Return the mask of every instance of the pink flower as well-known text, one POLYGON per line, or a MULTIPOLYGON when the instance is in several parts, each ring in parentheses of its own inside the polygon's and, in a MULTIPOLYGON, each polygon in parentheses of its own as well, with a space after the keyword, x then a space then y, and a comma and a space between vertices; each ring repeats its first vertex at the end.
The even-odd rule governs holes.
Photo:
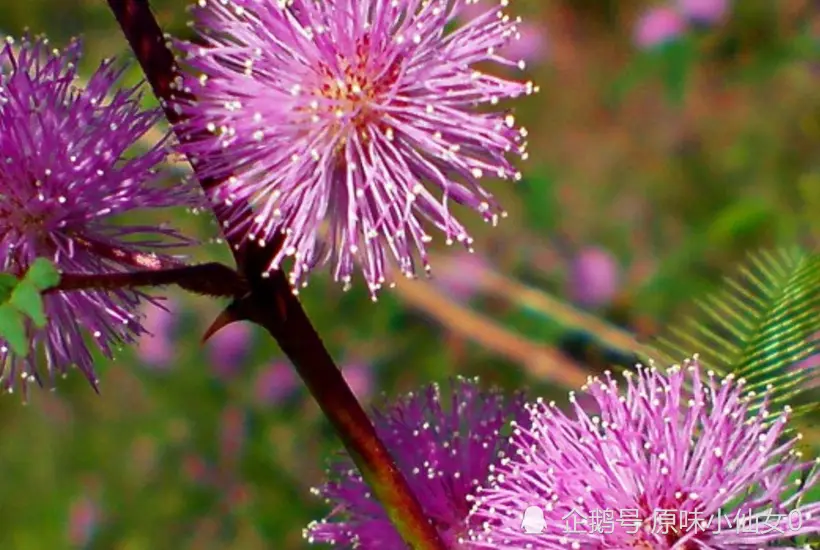
POLYGON ((620 269, 616 258, 608 252, 599 248, 587 248, 575 257, 570 268, 570 294, 573 301, 586 307, 600 307, 609 303, 615 296, 619 287, 620 269))
POLYGON ((673 8, 665 6, 649 8, 637 22, 634 33, 634 41, 641 48, 647 49, 656 47, 671 41, 682 35, 686 28, 685 20, 679 12, 673 8))
POLYGON ((567 414, 553 403, 539 400, 529 405, 531 426, 513 426, 512 447, 496 465, 488 485, 479 489, 469 524, 482 526, 470 533, 476 549, 513 550, 528 548, 546 550, 580 549, 593 550, 640 548, 659 550, 709 549, 716 550, 755 549, 781 543, 792 549, 789 538, 803 535, 814 537, 820 532, 820 502, 801 499, 817 484, 820 472, 795 449, 800 437, 788 432, 789 409, 772 410, 767 399, 755 410, 742 380, 729 376, 720 381, 711 371, 702 373, 696 360, 664 370, 639 367, 637 373, 626 371, 624 384, 607 371, 604 377, 591 379, 582 391, 594 397, 597 406, 584 409, 570 393, 574 414, 567 414), (539 505, 545 519, 536 531, 522 529, 522 514, 528 505, 539 505), (738 521, 757 526, 780 514, 784 529, 737 529, 738 521), (595 529, 592 524, 606 525, 611 520, 613 528, 595 529), (798 487, 793 480, 806 476, 798 487))
POLYGON ((497 104, 536 92, 534 84, 493 76, 488 65, 521 70, 523 64, 504 56, 503 49, 518 31, 519 19, 508 14, 506 3, 487 3, 481 14, 465 22, 462 15, 466 2, 402 0, 291 0, 287 2, 235 0, 201 2, 192 10, 198 43, 179 43, 189 71, 181 85, 191 90, 196 102, 180 101, 177 106, 186 117, 178 129, 191 139, 183 140, 182 151, 199 160, 207 175, 223 182, 209 190, 209 199, 233 209, 225 231, 254 243, 269 242, 281 233, 285 242, 266 268, 281 269, 288 260, 292 284, 306 283, 311 270, 328 265, 335 280, 348 287, 355 275, 362 275, 374 295, 386 283, 390 264, 409 277, 429 269, 428 244, 438 232, 446 242, 467 245, 473 240, 452 207, 459 204, 493 224, 506 213, 484 186, 486 180, 518 181, 521 176, 512 158, 527 158, 526 131, 516 125, 515 117, 497 104), (246 199, 254 206, 241 206, 246 199))
MULTIPOLYGON (((459 378, 444 387, 434 384, 401 398, 394 403, 375 411, 372 417, 378 434, 396 460, 397 467, 407 478, 411 488, 448 548, 466 548, 459 543, 470 529, 466 519, 470 507, 468 498, 491 472, 491 468, 499 453, 511 445, 500 433, 515 418, 521 426, 527 423, 522 394, 510 397, 495 389, 483 389, 476 379, 459 378)), ((331 465, 327 482, 313 492, 333 506, 330 512, 323 520, 312 522, 304 531, 309 543, 327 543, 344 548, 403 550, 407 548, 386 513, 348 457, 345 455, 331 465)))
MULTIPOLYGON (((177 183, 171 187, 158 170, 167 156, 164 139, 142 154, 128 154, 162 116, 159 110, 143 111, 140 107, 140 87, 121 86, 122 69, 112 60, 106 61, 80 85, 78 69, 81 64, 81 42, 72 40, 64 50, 57 50, 45 37, 16 41, 7 36, 0 49, 0 141, 0 271, 22 274, 38 256, 52 260, 59 270, 81 274, 114 274, 132 269, 113 249, 136 255, 165 249, 170 245, 185 245, 191 242, 169 228, 121 223, 123 214, 136 221, 148 209, 202 204, 193 186, 177 183)), ((0 388, 5 391, 24 390, 31 382, 53 386, 56 378, 76 366, 96 389, 98 382, 93 366, 93 349, 110 358, 114 349, 131 344, 144 332, 137 310, 147 297, 139 290, 119 289, 110 291, 54 292, 43 296, 44 309, 49 321, 45 328, 31 328, 28 334, 32 352, 26 358, 15 354, 6 341, 0 338, 0 388)))

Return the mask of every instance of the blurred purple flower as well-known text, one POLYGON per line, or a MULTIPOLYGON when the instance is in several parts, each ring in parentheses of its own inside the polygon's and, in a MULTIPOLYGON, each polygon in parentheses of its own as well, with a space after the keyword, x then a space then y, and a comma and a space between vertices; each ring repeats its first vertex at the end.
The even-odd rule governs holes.
POLYGON ((585 307, 601 307, 607 305, 615 296, 619 289, 620 275, 620 270, 617 259, 611 253, 599 248, 585 248, 573 260, 570 266, 570 296, 574 302, 585 307))
POLYGON ((432 283, 448 296, 459 302, 466 302, 473 298, 481 289, 481 279, 483 272, 489 268, 490 264, 484 256, 473 252, 459 250, 449 256, 446 262, 434 271, 431 279, 432 283))
POLYGON ((358 361, 354 362, 349 362, 343 365, 341 369, 344 378, 357 398, 364 401, 369 399, 373 390, 373 370, 371 365, 367 363, 358 361))
POLYGON ((653 48, 674 40, 681 36, 686 31, 686 23, 683 17, 676 9, 666 6, 656 6, 648 9, 635 25, 634 40, 637 46, 644 49, 653 48))
MULTIPOLYGON (((482 390, 476 380, 459 379, 452 382, 450 391, 443 393, 437 384, 431 385, 418 394, 410 394, 393 406, 375 413, 374 420, 378 434, 397 461, 398 468, 407 478, 418 499, 448 548, 455 548, 468 531, 465 519, 469 510, 468 497, 480 482, 486 480, 498 452, 508 444, 498 433, 512 417, 526 422, 522 396, 510 400, 499 392, 482 390)), ((405 550, 406 546, 378 502, 374 500, 369 489, 350 460, 346 457, 333 465, 329 474, 332 480, 314 491, 334 506, 327 518, 310 524, 304 532, 310 543, 330 543, 348 548, 379 548, 385 550, 405 550)))
POLYGON ((387 282, 387 265, 395 260, 400 271, 409 276, 418 272, 418 260, 427 270, 428 225, 445 233, 448 244, 457 241, 468 246, 473 241, 451 210, 456 203, 478 211, 486 221, 494 223, 505 212, 479 182, 484 177, 518 180, 521 175, 508 158, 511 154, 526 158, 525 130, 516 126, 514 116, 480 108, 536 91, 534 84, 507 80, 476 70, 475 65, 487 61, 510 67, 522 66, 499 53, 517 32, 519 20, 503 13, 506 3, 493 3, 478 17, 450 32, 447 25, 458 22, 465 1, 295 0, 286 3, 235 0, 229 4, 202 1, 193 11, 202 44, 179 43, 191 72, 183 84, 197 99, 195 103, 179 103, 187 121, 178 129, 192 138, 182 149, 201 162, 205 175, 225 181, 209 194, 212 201, 233 209, 225 230, 256 242, 267 242, 284 233, 284 244, 268 266, 272 271, 292 256, 291 283, 306 283, 311 268, 331 262, 334 278, 348 286, 359 267, 373 295, 387 282), (237 204, 247 198, 257 205, 251 210, 237 204))
POLYGON ((582 548, 592 550, 631 548, 676 549, 710 548, 716 550, 756 549, 775 542, 788 543, 791 536, 820 533, 820 501, 801 505, 799 500, 819 479, 814 463, 804 463, 793 445, 800 438, 786 434, 788 411, 770 417, 767 402, 753 414, 741 380, 716 380, 711 371, 703 381, 697 362, 686 362, 665 372, 639 367, 638 373, 626 372, 626 390, 622 393, 608 371, 604 380, 595 378, 583 389, 595 397, 599 410, 585 412, 570 393, 576 416, 572 419, 552 403, 537 402, 529 406, 531 427, 515 426, 511 440, 514 447, 497 465, 487 487, 480 489, 469 519, 481 528, 470 533, 476 547, 497 550, 582 548), (529 505, 540 506, 547 522, 543 533, 522 529, 522 514, 529 505), (782 530, 737 529, 738 521, 771 522, 775 514, 783 514, 782 530), (589 527, 595 517, 607 518, 614 528, 596 529, 589 527), (795 487, 795 476, 810 471, 805 484, 795 487), (573 518, 587 521, 587 527, 572 529, 573 518), (785 527, 786 515, 792 523, 785 527))
POLYGON ((86 495, 84 495, 73 500, 70 506, 68 514, 68 534, 69 544, 75 548, 85 548, 90 544, 98 527, 100 520, 100 511, 96 502, 86 495))
MULTIPOLYGON (((20 275, 36 257, 52 259, 60 270, 86 274, 114 273, 131 269, 110 251, 114 246, 132 253, 146 253, 171 244, 188 243, 171 230, 154 227, 117 225, 114 218, 146 208, 201 204, 194 185, 162 186, 155 170, 167 155, 161 142, 142 155, 124 155, 162 117, 159 111, 142 111, 137 87, 116 87, 121 73, 110 60, 103 63, 80 90, 77 78, 81 44, 73 40, 64 51, 54 50, 47 40, 23 38, 17 45, 10 37, 0 51, 0 194, 0 270, 20 275), (158 236, 172 237, 163 244, 158 236)), ((33 350, 45 350, 19 359, 0 341, 0 386, 10 391, 18 384, 43 381, 37 363, 42 354, 50 382, 76 365, 96 388, 97 381, 85 335, 90 335, 102 354, 110 358, 114 348, 133 341, 143 330, 136 311, 145 294, 131 290, 111 291, 57 292, 44 295, 44 307, 50 321, 45 329, 28 328, 33 350)))
POLYGON ((729 0, 676 0, 676 6, 685 19, 695 24, 709 26, 713 25, 721 21, 727 14, 729 10, 729 0))
POLYGON ((299 380, 292 366, 285 362, 277 362, 262 370, 258 375, 254 386, 254 390, 257 402, 263 405, 276 404, 290 397, 296 391, 299 386, 299 380))
POLYGON ((522 23, 514 40, 502 49, 502 53, 507 57, 514 59, 520 59, 530 63, 534 63, 545 60, 548 55, 548 47, 544 29, 538 26, 524 23, 522 23))
MULTIPOLYGON (((498 51, 505 57, 512 60, 522 60, 528 63, 544 60, 546 56, 546 49, 545 30, 537 25, 522 22, 517 26, 516 31, 511 40, 498 51)), ((498 0, 494 0, 490 2, 483 2, 477 1, 472 3, 466 2, 462 6, 459 18, 464 24, 469 24, 471 20, 481 17, 488 9, 488 5, 498 4, 498 0)))
POLYGON ((249 323, 237 322, 224 327, 208 340, 207 351, 211 365, 219 378, 227 380, 236 375, 241 369, 252 348, 253 340, 253 328, 249 323))
POLYGON ((148 366, 156 368, 168 368, 175 359, 177 349, 172 335, 178 321, 179 306, 176 300, 170 298, 164 302, 148 303, 142 308, 143 318, 142 325, 146 332, 138 338, 136 349, 137 357, 148 366))

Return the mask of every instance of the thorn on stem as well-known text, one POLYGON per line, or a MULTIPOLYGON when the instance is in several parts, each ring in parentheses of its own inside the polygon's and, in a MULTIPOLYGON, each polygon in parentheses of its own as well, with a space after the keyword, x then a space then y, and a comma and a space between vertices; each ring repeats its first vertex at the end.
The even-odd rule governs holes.
POLYGON ((247 317, 242 314, 242 306, 240 301, 233 301, 226 309, 221 312, 206 330, 201 339, 201 344, 204 344, 219 331, 232 323, 247 320, 247 317))

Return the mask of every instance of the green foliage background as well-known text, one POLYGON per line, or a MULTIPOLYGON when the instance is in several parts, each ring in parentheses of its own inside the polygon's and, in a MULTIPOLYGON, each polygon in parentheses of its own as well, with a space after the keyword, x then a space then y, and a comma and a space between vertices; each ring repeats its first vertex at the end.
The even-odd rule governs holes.
MULTIPOLYGON (((624 354, 589 342, 616 343, 599 324, 642 341, 695 311, 693 297, 709 294, 750 250, 801 245, 815 250, 820 230, 820 99, 818 89, 820 16, 810 0, 741 0, 725 23, 654 52, 641 52, 631 44, 631 28, 647 1, 518 0, 511 9, 543 27, 548 48, 529 71, 542 92, 516 105, 517 116, 531 131, 531 160, 522 166, 525 182, 515 187, 499 183, 492 186, 511 213, 494 231, 471 218, 477 246, 506 282, 479 293, 462 312, 453 300, 426 301, 421 290, 386 291, 375 305, 361 286, 344 294, 325 276, 317 276, 302 294, 307 309, 334 355, 342 362, 352 357, 371 364, 375 387, 391 395, 457 374, 481 376, 485 381, 560 399, 567 392, 541 363, 504 345, 504 338, 523 337, 529 351, 567 350, 570 335, 584 343, 563 359, 593 374, 624 354), (579 319, 569 297, 569 257, 593 245, 613 252, 623 269, 619 294, 611 305, 579 319), (550 298, 552 306, 536 307, 513 290, 522 282, 550 298)), ((171 370, 154 370, 143 365, 133 350, 123 350, 114 363, 100 361, 101 395, 96 395, 77 372, 60 383, 56 393, 35 392, 27 406, 11 396, 0 399, 0 548, 27 550, 70 548, 137 550, 303 548, 301 528, 327 510, 307 490, 320 481, 324 461, 337 443, 305 391, 277 404, 254 400, 256 375, 282 357, 271 341, 255 331, 250 357, 228 382, 216 375, 198 338, 222 305, 174 293, 182 305, 181 326, 174 332, 176 359, 171 370)), ((18 36, 26 26, 60 44, 79 32, 86 37, 86 74, 105 56, 127 55, 125 44, 104 2, 88 0, 30 0, 2 6, 0 29, 18 36)), ((186 34, 184 4, 175 0, 156 0, 157 17, 170 33, 186 34)), ((182 227, 208 241, 218 236, 209 216, 180 213, 182 227)), ((203 247, 194 257, 228 260, 227 250, 216 242, 203 247)), ((820 444, 817 432, 807 431, 807 448, 820 444)), ((136 67, 128 74, 131 82, 141 79, 136 67)), ((445 255, 435 266, 443 270, 449 259, 445 255)))

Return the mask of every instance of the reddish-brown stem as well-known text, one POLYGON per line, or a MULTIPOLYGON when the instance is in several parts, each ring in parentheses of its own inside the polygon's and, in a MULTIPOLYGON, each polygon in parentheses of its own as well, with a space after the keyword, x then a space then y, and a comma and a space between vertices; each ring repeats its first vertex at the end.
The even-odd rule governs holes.
MULTIPOLYGON (((291 361, 336 431, 367 482, 410 548, 417 550, 446 550, 443 542, 429 521, 394 461, 378 437, 373 425, 347 384, 292 290, 284 274, 278 270, 266 278, 261 275, 280 242, 263 247, 249 246, 228 236, 228 241, 235 255, 240 272, 249 283, 250 291, 245 297, 234 301, 225 312, 230 319, 253 321, 266 329, 274 338, 291 361)), ((150 9, 148 0, 108 0, 109 5, 156 95, 162 103, 167 117, 172 124, 179 122, 180 116, 172 105, 184 96, 175 86, 176 69, 173 55, 166 45, 164 36, 150 9)), ((214 205, 214 212, 220 222, 230 219, 225 205, 214 205)), ((200 177, 200 185, 207 191, 221 182, 200 177)), ((232 208, 249 208, 240 203, 232 208)), ((198 165, 191 163, 195 171, 198 165)))
POLYGON ((174 267, 165 267, 161 269, 105 274, 87 274, 61 273, 60 284, 44 292, 71 291, 91 289, 98 290, 110 290, 136 287, 177 285, 188 291, 206 296, 240 298, 249 292, 249 288, 245 279, 234 270, 220 263, 206 263, 197 265, 174 267))

